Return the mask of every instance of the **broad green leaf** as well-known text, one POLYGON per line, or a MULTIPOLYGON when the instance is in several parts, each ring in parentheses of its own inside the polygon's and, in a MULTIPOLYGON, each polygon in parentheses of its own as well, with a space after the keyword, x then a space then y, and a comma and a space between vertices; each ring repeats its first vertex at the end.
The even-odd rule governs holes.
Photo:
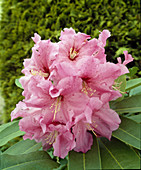
POLYGON ((85 164, 85 153, 76 152, 74 151, 70 151, 68 157, 68 170, 73 170, 71 169, 76 170, 80 169, 84 170, 85 164))
POLYGON ((9 126, 3 129, 0 133, 0 146, 4 145, 9 141, 14 138, 25 134, 26 133, 19 130, 19 124, 18 126, 19 121, 14 121, 14 123, 13 123, 9 126))
POLYGON ((133 120, 138 123, 141 123, 141 114, 137 114, 139 115, 129 116, 128 118, 133 120))
POLYGON ((1 168, 1 164, 2 164, 1 160, 2 152, 0 150, 0 170, 1 168))
POLYGON ((140 169, 140 159, 136 152, 130 147, 122 142, 114 138, 111 139, 111 141, 109 141, 105 138, 101 138, 100 140, 99 138, 100 147, 101 161, 102 165, 102 169, 140 169))
POLYGON ((129 95, 129 96, 140 95, 141 95, 141 85, 137 87, 130 90, 129 95))
POLYGON ((35 151, 37 152, 33 152, 26 154, 13 155, 3 154, 1 156, 1 170, 21 170, 36 169, 47 170, 51 170, 58 167, 59 165, 59 164, 52 160, 48 154, 44 151, 35 151))
POLYGON ((141 85, 141 78, 136 78, 138 79, 134 79, 127 81, 126 87, 126 91, 128 91, 136 87, 141 85))
POLYGON ((20 82, 19 83, 19 79, 15 79, 15 83, 19 88, 23 89, 23 88, 20 82))
POLYGON ((74 169, 73 170, 83 169, 81 170, 92 169, 101 169, 101 164, 100 153, 98 141, 97 140, 95 136, 94 138, 94 142, 92 143, 94 143, 91 149, 92 150, 90 150, 86 153, 80 153, 73 151, 69 152, 68 163, 68 169, 70 170, 74 169))
POLYGON ((112 137, 113 136, 118 139, 125 143, 130 145, 138 149, 140 149, 141 140, 140 139, 140 135, 141 125, 130 119, 129 118, 121 117, 121 123, 118 129, 119 130, 117 130, 112 133, 112 137))
POLYGON ((86 169, 101 169, 101 161, 100 154, 100 150, 97 138, 94 136, 93 139, 93 145, 91 149, 85 154, 85 163, 86 169))
POLYGON ((119 102, 112 102, 110 106, 112 109, 119 113, 124 113, 133 112, 131 113, 141 112, 141 95, 138 95, 134 96, 128 97, 119 102))
POLYGON ((10 126, 17 121, 12 121, 14 122, 10 122, 0 125, 0 132, 9 126, 10 126))
POLYGON ((33 140, 25 139, 27 140, 24 140, 20 141, 9 148, 3 153, 6 154, 15 155, 20 154, 26 154, 31 152, 36 151, 41 148, 42 144, 41 143, 37 143, 33 140))

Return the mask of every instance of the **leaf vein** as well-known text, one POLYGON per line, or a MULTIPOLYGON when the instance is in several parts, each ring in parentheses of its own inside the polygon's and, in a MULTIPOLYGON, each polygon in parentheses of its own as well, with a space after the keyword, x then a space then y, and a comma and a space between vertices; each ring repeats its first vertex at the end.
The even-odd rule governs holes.
POLYGON ((122 130, 125 134, 126 133, 130 136, 131 136, 136 139, 140 141, 140 139, 133 135, 129 133, 121 128, 118 129, 122 130))
POLYGON ((116 162, 120 167, 122 169, 124 169, 120 164, 113 154, 111 152, 101 140, 100 140, 106 149, 110 154, 116 162))
POLYGON ((86 170, 85 159, 85 153, 83 153, 83 164, 84 170, 86 170))
POLYGON ((41 160, 37 160, 29 161, 22 163, 11 166, 8 167, 1 170, 5 170, 11 168, 20 166, 25 164, 26 166, 26 164, 39 161, 45 160, 47 159, 43 159, 41 160))
POLYGON ((97 138, 96 139, 98 151, 98 154, 100 166, 100 170, 101 168, 101 160, 100 151, 99 144, 97 138))
POLYGON ((35 144, 29 148, 24 152, 22 154, 28 153, 29 150, 30 152, 30 150, 40 144, 38 143, 35 144))
POLYGON ((133 107, 129 108, 130 107, 126 108, 116 109, 113 109, 118 112, 119 111, 125 111, 128 110, 126 111, 136 109, 141 109, 141 107, 133 107))

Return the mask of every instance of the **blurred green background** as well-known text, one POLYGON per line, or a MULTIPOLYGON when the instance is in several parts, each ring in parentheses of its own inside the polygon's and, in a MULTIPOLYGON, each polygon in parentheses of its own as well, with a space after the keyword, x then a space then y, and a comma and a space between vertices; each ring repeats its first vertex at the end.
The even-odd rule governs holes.
POLYGON ((22 90, 15 86, 15 79, 22 76, 21 71, 23 67, 23 59, 31 57, 31 49, 34 43, 31 38, 36 31, 43 39, 50 39, 57 42, 60 35, 60 31, 65 27, 69 28, 71 27, 78 31, 91 35, 91 37, 98 37, 100 31, 107 29, 110 31, 112 36, 108 39, 106 48, 107 60, 109 61, 116 62, 116 57, 120 56, 120 57, 124 58, 122 54, 125 49, 134 57, 134 62, 129 64, 130 70, 129 78, 139 77, 141 74, 141 59, 140 32, 140 0, 69 0, 4 0, 0 1, 0 46, 0 96, 0 107, 1 123, 10 121, 10 113, 15 107, 19 100, 23 99, 21 94, 22 90))

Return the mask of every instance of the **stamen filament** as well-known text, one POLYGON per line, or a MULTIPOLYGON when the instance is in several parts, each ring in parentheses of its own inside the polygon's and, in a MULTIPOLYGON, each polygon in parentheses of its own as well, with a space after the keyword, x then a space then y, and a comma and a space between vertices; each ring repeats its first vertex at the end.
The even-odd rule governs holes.
POLYGON ((45 140, 49 145, 53 144, 55 141, 58 134, 59 133, 55 130, 56 131, 53 131, 49 134, 45 140))
POLYGON ((61 97, 60 96, 57 98, 57 102, 52 104, 50 107, 51 110, 54 106, 55 107, 54 110, 51 111, 54 112, 53 121, 55 121, 56 115, 58 111, 59 113, 61 105, 60 100, 61 97))
POLYGON ((94 131, 88 122, 87 125, 88 130, 92 131, 95 136, 97 137, 96 133, 94 131))

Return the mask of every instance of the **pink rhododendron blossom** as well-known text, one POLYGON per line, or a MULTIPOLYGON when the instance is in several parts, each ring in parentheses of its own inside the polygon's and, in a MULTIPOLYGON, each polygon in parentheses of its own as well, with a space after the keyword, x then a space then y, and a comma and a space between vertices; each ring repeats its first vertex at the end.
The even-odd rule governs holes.
POLYGON ((32 55, 30 59, 24 59, 24 69, 21 71, 26 75, 20 78, 20 82, 24 90, 22 94, 25 98, 17 104, 15 109, 11 112, 11 120, 21 117, 19 124, 20 130, 25 132, 24 139, 33 139, 37 142, 42 142, 43 149, 46 150, 53 146, 54 150, 54 155, 63 158, 67 155, 69 151, 74 149, 75 151, 84 153, 91 149, 93 142, 92 134, 98 137, 105 137, 111 139, 112 132, 116 130, 121 122, 117 113, 109 107, 109 101, 114 100, 122 96, 120 92, 116 87, 115 80, 120 76, 129 72, 125 65, 133 60, 132 56, 126 51, 124 51, 125 61, 121 62, 121 58, 118 58, 118 63, 116 64, 106 61, 105 47, 107 38, 111 36, 109 30, 103 30, 100 34, 98 39, 90 39, 90 36, 80 32, 76 33, 72 28, 66 28, 61 33, 60 40, 58 43, 54 43, 49 40, 41 40, 41 38, 36 32, 32 38, 35 43, 34 47, 32 49, 32 55))

